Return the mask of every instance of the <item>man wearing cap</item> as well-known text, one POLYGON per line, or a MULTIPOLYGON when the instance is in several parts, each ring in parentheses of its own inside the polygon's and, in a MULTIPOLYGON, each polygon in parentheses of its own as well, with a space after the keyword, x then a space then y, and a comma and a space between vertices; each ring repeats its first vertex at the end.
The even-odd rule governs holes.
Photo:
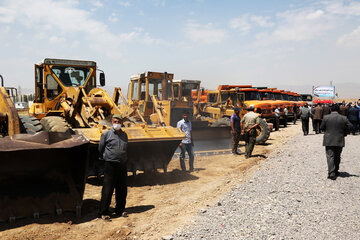
POLYGON ((183 115, 183 119, 178 122, 177 125, 177 129, 178 127, 181 131, 185 133, 185 137, 182 141, 179 146, 181 150, 180 157, 180 164, 182 171, 186 171, 185 160, 185 152, 186 150, 189 156, 189 167, 190 171, 194 171, 194 154, 193 149, 194 143, 192 137, 191 131, 192 129, 192 125, 189 119, 189 112, 184 110, 183 115))
POLYGON ((100 140, 99 147, 99 159, 105 161, 103 188, 102 189, 100 207, 98 215, 105 219, 109 219, 109 208, 114 190, 115 188, 115 197, 116 201, 115 214, 121 216, 125 209, 127 193, 127 148, 128 138, 126 133, 121 129, 122 121, 122 117, 116 113, 112 118, 112 126, 113 128, 103 133, 100 140))
POLYGON ((235 109, 234 107, 234 112, 230 119, 231 123, 232 135, 232 154, 235 155, 240 155, 240 153, 238 151, 238 147, 240 139, 241 133, 240 119, 239 112, 240 114, 240 110, 237 106, 235 109))
POLYGON ((246 158, 247 158, 251 157, 254 147, 256 140, 256 134, 257 136, 256 128, 260 123, 260 119, 258 115, 259 114, 254 113, 254 109, 255 109, 254 105, 250 105, 248 109, 249 112, 245 114, 242 120, 241 121, 241 133, 246 135, 245 136, 245 143, 246 141, 245 150, 246 158))

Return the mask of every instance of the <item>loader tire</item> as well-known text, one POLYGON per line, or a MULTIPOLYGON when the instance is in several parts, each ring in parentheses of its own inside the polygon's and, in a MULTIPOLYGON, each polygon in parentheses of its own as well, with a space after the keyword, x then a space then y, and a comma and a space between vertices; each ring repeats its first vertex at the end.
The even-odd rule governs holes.
POLYGON ((270 131, 269 127, 267 123, 264 119, 260 118, 260 123, 258 127, 256 128, 257 134, 256 140, 256 144, 264 144, 266 142, 270 135, 270 131))
POLYGON ((230 127, 231 123, 230 124, 230 119, 228 118, 222 118, 217 120, 210 126, 213 127, 230 127))
POLYGON ((48 116, 50 117, 46 117, 42 118, 40 122, 43 127, 44 130, 50 132, 61 132, 66 133, 64 132, 69 132, 71 133, 72 131, 69 124, 66 122, 64 118, 57 116, 48 116))
POLYGON ((34 134, 43 130, 43 128, 39 120, 36 118, 32 116, 26 115, 19 115, 21 133, 25 133, 34 134))

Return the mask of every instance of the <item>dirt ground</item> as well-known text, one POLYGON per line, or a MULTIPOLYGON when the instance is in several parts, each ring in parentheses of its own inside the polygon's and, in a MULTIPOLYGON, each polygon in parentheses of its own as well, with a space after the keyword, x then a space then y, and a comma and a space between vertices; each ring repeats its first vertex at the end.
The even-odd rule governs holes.
MULTIPOLYGON (((111 218, 111 222, 96 218, 97 209, 100 199, 101 185, 94 179, 89 179, 86 187, 82 211, 83 215, 81 219, 77 220, 73 213, 67 213, 61 216, 43 216, 35 222, 31 219, 20 220, 12 224, 0 224, 0 239, 113 239, 161 239, 162 236, 170 234, 190 223, 199 210, 215 203, 223 195, 229 191, 236 185, 247 179, 258 167, 259 162, 265 160, 269 153, 282 147, 283 143, 296 134, 301 134, 301 124, 299 120, 296 125, 289 124, 287 128, 282 128, 277 132, 272 132, 267 144, 262 146, 256 146, 254 151, 255 157, 246 160, 245 156, 221 155, 195 158, 195 172, 187 173, 180 172, 179 159, 173 159, 168 168, 168 173, 160 173, 150 176, 139 174, 135 178, 129 177, 130 184, 128 188, 127 209, 128 217, 111 218)), ((240 150, 244 151, 243 145, 240 150)))

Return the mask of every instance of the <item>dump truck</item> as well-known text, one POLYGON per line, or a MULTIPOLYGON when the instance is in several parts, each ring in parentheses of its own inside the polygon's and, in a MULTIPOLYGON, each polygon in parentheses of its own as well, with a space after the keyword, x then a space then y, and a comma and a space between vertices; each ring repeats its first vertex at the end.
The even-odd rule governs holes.
POLYGON ((30 217, 38 218, 44 214, 54 213, 61 214, 65 211, 75 211, 78 217, 81 215, 81 208, 87 171, 88 140, 84 137, 80 135, 72 135, 69 133, 51 133, 43 131, 40 122, 35 118, 25 115, 19 115, 10 97, 6 88, 0 86, 0 187, 1 191, 0 198, 0 222, 14 222, 17 218, 30 217))
MULTIPOLYGON (((128 149, 128 170, 136 174, 136 171, 155 171, 161 167, 166 173, 167 166, 180 142, 185 136, 181 131, 176 128, 169 126, 157 126, 151 125, 144 121, 137 121, 135 117, 138 113, 138 108, 127 108, 125 112, 118 108, 117 102, 122 95, 120 88, 116 88, 112 99, 104 89, 97 87, 97 71, 99 71, 99 80, 101 86, 105 86, 105 75, 103 71, 97 68, 96 62, 92 61, 57 59, 52 59, 46 58, 41 64, 35 64, 35 99, 29 111, 29 115, 38 118, 45 130, 51 132, 74 132, 86 136, 90 142, 90 165, 95 166, 94 173, 98 173, 97 165, 98 161, 98 144, 102 133, 111 128, 111 115, 118 114, 122 116, 124 120, 124 125, 122 129, 126 132, 129 140, 128 149)), ((155 91, 158 86, 153 85, 155 91)), ((145 110, 148 106, 143 106, 145 110)))

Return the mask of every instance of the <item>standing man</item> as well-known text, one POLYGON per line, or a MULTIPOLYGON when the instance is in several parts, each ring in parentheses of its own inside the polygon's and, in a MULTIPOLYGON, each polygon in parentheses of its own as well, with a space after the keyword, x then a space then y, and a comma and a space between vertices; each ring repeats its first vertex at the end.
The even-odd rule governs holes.
POLYGON ((115 214, 121 216, 125 209, 127 193, 127 148, 128 138, 126 133, 121 129, 122 119, 121 115, 115 114, 112 118, 112 124, 113 128, 105 132, 101 136, 99 146, 99 153, 100 159, 105 161, 103 188, 102 189, 100 207, 98 215, 107 221, 109 218, 109 208, 114 190, 115 188, 115 197, 116 201, 115 214))
POLYGON ((314 108, 313 113, 314 114, 313 117, 315 126, 315 130, 316 134, 319 134, 321 130, 320 127, 321 122, 322 120, 323 112, 322 108, 320 104, 316 104, 318 105, 314 108))
POLYGON ((276 107, 274 111, 275 115, 274 118, 275 116, 275 131, 278 131, 279 130, 280 116, 280 111, 279 109, 281 108, 277 107, 276 107))
POLYGON ((323 109, 323 118, 326 114, 327 115, 331 113, 331 108, 330 110, 329 104, 324 104, 323 109))
POLYGON ((245 148, 246 158, 247 158, 251 157, 254 147, 256 140, 256 127, 259 126, 260 122, 260 118, 259 118, 258 114, 254 113, 254 109, 255 109, 254 105, 250 105, 248 109, 249 112, 245 114, 242 120, 241 121, 241 132, 244 136, 245 133, 245 141, 246 143, 245 148))
POLYGON ((344 115, 342 116, 347 116, 347 111, 348 109, 344 100, 343 100, 341 105, 340 108, 340 114, 344 115))
POLYGON ((296 102, 293 107, 294 117, 294 118, 293 124, 296 124, 298 111, 298 106, 297 108, 296 102))
POLYGON ((310 113, 310 109, 308 108, 308 104, 305 104, 304 107, 301 108, 300 112, 300 116, 302 124, 302 129, 305 136, 308 135, 309 131, 309 123, 310 113))
POLYGON ((184 110, 183 115, 183 119, 178 122, 177 124, 177 128, 178 128, 183 132, 184 132, 186 136, 182 141, 179 146, 181 149, 180 160, 180 164, 182 171, 186 171, 185 160, 185 152, 186 150, 189 156, 189 165, 190 171, 194 171, 194 155, 193 148, 194 144, 191 133, 192 128, 192 124, 189 120, 189 112, 184 110))
POLYGON ((350 122, 353 126, 351 130, 352 134, 354 135, 356 134, 356 130, 359 120, 359 110, 355 105, 351 104, 350 104, 348 109, 347 112, 347 117, 350 122))
POLYGON ((240 155, 240 153, 238 151, 238 147, 240 139, 241 133, 240 119, 239 112, 240 114, 240 109, 236 107, 235 109, 234 107, 234 114, 232 115, 230 120, 231 120, 232 138, 232 154, 235 155, 240 155))
POLYGON ((332 180, 336 180, 337 176, 339 176, 339 164, 340 164, 342 148, 345 146, 345 137, 347 133, 352 126, 348 119, 344 116, 340 115, 338 112, 339 108, 337 104, 333 104, 331 107, 331 114, 325 116, 322 122, 320 127, 325 133, 323 139, 323 146, 325 146, 326 152, 327 161, 328 169, 328 178, 332 180))
POLYGON ((287 127, 288 115, 288 110, 286 106, 284 106, 284 127, 287 127))

